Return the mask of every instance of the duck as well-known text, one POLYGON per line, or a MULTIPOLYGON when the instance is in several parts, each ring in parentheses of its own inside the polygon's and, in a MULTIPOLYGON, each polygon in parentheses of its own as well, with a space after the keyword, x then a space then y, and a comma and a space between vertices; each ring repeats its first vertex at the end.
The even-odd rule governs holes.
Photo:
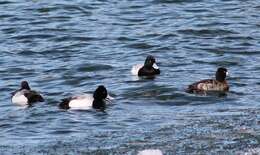
POLYGON ((215 79, 207 79, 196 82, 188 86, 187 92, 190 93, 197 93, 211 91, 219 91, 224 92, 229 91, 229 85, 227 81, 226 80, 227 75, 228 77, 228 72, 226 68, 222 67, 218 68, 215 74, 215 79))
POLYGON ((13 104, 14 102, 14 104, 22 106, 31 105, 36 102, 44 102, 44 97, 43 99, 42 95, 37 92, 33 90, 31 90, 31 89, 28 82, 26 81, 22 81, 21 84, 21 88, 12 93, 12 97, 11 100, 13 104))
POLYGON ((133 75, 142 76, 152 76, 160 74, 160 70, 158 66, 157 67, 155 59, 152 55, 148 55, 145 60, 144 64, 138 64, 133 66, 131 72, 133 75))
POLYGON ((69 110, 67 109, 78 110, 88 110, 92 108, 97 109, 101 109, 101 110, 105 109, 107 103, 108 103, 113 99, 110 95, 109 97, 106 87, 102 85, 99 85, 94 92, 93 95, 89 94, 85 94, 77 96, 74 96, 62 99, 60 105, 59 103, 59 108, 69 110))

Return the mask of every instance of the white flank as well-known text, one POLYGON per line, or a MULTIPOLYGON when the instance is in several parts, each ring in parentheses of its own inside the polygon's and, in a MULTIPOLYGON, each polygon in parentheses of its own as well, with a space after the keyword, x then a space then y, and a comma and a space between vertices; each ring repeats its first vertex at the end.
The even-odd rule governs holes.
POLYGON ((164 154, 160 151, 162 150, 156 149, 146 149, 148 150, 144 150, 137 153, 139 154, 136 155, 162 155, 164 154))
POLYGON ((17 105, 23 106, 28 105, 28 100, 24 95, 23 91, 20 91, 16 93, 15 94, 12 98, 12 103, 16 104, 17 105))
POLYGON ((143 64, 136 64, 138 65, 134 65, 131 70, 131 73, 134 75, 138 75, 138 71, 143 67, 143 64))
MULTIPOLYGON (((75 99, 73 99, 69 102, 69 106, 71 110, 87 110, 92 109, 93 101, 94 99, 92 94, 84 94, 84 95, 73 97, 75 99)), ((108 95, 106 99, 104 100, 106 100, 106 104, 112 103, 111 102, 111 100, 115 99, 109 95, 108 95)))
POLYGON ((73 98, 69 103, 69 107, 73 110, 87 110, 92 108, 92 104, 94 99, 92 94, 86 94, 84 95, 78 96, 73 98))

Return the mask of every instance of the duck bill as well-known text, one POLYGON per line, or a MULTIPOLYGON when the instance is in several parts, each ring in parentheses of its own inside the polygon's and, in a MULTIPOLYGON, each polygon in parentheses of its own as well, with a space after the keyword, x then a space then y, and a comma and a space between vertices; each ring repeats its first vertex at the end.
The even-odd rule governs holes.
POLYGON ((112 102, 110 101, 115 99, 108 94, 106 99, 104 99, 108 102, 112 102))
POLYGON ((155 62, 153 65, 154 70, 155 69, 159 69, 159 68, 155 62))

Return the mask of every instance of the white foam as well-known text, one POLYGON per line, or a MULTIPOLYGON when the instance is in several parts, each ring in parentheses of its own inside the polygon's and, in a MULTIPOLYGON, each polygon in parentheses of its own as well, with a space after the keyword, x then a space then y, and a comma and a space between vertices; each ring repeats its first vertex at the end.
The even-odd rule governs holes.
POLYGON ((248 149, 246 152, 240 151, 239 151, 235 154, 244 155, 259 155, 260 153, 260 148, 252 148, 248 149))
POLYGON ((148 150, 143 150, 137 153, 139 154, 136 155, 163 155, 162 151, 158 149, 146 149, 148 150))

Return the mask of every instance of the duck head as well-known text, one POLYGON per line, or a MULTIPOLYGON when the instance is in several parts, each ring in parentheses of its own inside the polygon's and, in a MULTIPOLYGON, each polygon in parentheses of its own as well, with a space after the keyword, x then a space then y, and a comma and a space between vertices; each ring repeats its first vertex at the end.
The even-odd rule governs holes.
POLYGON ((227 76, 228 76, 228 72, 226 68, 221 67, 217 69, 215 76, 216 76, 216 80, 220 82, 224 82, 227 76))

